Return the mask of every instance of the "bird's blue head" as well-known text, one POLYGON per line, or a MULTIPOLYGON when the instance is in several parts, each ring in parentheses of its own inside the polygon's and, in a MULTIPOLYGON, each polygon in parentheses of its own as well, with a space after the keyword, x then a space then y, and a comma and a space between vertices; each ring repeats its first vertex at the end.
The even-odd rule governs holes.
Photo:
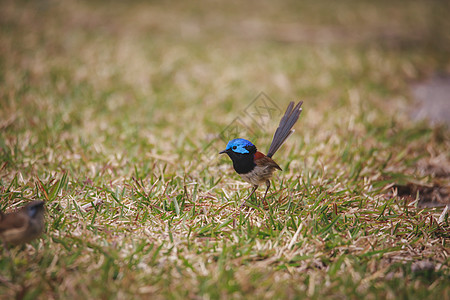
POLYGON ((228 143, 225 150, 221 151, 220 154, 225 153, 229 154, 232 152, 242 154, 247 154, 252 152, 256 152, 256 147, 249 141, 241 138, 237 138, 230 141, 228 143))

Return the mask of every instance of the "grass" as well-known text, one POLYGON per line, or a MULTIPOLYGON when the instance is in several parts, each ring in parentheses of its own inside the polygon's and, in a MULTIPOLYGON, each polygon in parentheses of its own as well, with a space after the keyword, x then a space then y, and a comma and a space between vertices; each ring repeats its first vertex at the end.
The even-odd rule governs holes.
MULTIPOLYGON (((2 1, 0 33, 0 176, 1 210, 10 210, 36 198, 47 201, 46 234, 29 245, 11 249, 10 257, 4 250, 0 260, 0 298, 146 299, 287 298, 448 299, 450 294, 449 243, 449 217, 440 225, 436 221, 441 209, 419 209, 392 192, 391 185, 412 181, 427 183, 437 180, 433 174, 423 173, 417 165, 439 156, 449 162, 449 129, 409 120, 412 102, 408 85, 449 69, 448 5, 443 1, 372 2, 347 0, 340 2, 248 2, 204 3, 199 7, 187 2, 158 3, 138 1, 126 3, 29 1, 2 1), (290 100, 304 100, 304 109, 295 133, 274 157, 284 171, 275 175, 266 206, 258 206, 255 197, 249 209, 238 209, 251 187, 240 181, 227 158, 218 155, 233 128, 266 152, 279 118, 253 119, 247 114, 266 94, 282 111, 290 100), (434 270, 413 269, 420 260, 432 262, 434 270)), ((448 178, 438 179, 448 186, 448 178)))

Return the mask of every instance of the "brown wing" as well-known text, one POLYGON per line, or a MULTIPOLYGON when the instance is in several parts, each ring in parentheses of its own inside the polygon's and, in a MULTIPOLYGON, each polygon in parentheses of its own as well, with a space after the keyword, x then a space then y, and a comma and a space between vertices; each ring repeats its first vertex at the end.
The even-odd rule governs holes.
POLYGON ((282 170, 280 166, 272 159, 267 156, 265 156, 254 160, 256 165, 261 166, 265 166, 272 167, 277 169, 282 170))
POLYGON ((16 212, 18 213, 5 214, 1 216, 0 223, 0 233, 4 232, 5 230, 22 227, 26 225, 28 219, 25 215, 20 212, 16 212))

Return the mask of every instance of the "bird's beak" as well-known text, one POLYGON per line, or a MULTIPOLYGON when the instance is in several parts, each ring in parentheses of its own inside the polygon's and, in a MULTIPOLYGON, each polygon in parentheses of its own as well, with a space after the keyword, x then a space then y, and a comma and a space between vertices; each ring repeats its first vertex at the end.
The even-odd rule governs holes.
POLYGON ((218 153, 221 154, 227 153, 227 150, 224 150, 220 152, 218 153))

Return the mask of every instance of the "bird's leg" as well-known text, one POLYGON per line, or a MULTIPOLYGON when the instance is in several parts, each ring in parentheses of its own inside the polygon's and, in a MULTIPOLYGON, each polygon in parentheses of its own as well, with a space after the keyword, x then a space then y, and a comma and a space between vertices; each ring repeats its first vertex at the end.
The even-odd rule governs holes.
POLYGON ((255 192, 258 187, 258 185, 254 185, 254 186, 250 194, 245 200, 247 200, 251 198, 251 197, 255 192))
POLYGON ((444 209, 438 220, 438 223, 443 223, 445 216, 450 207, 450 204, 448 204, 444 209))
POLYGON ((263 199, 263 205, 265 202, 266 196, 271 185, 270 180, 267 180, 266 183, 267 188, 266 189, 263 199))
POLYGON ((258 185, 254 185, 254 186, 249 196, 246 197, 240 207, 241 208, 243 207, 248 199, 250 199, 250 198, 255 192, 258 187, 258 185))

